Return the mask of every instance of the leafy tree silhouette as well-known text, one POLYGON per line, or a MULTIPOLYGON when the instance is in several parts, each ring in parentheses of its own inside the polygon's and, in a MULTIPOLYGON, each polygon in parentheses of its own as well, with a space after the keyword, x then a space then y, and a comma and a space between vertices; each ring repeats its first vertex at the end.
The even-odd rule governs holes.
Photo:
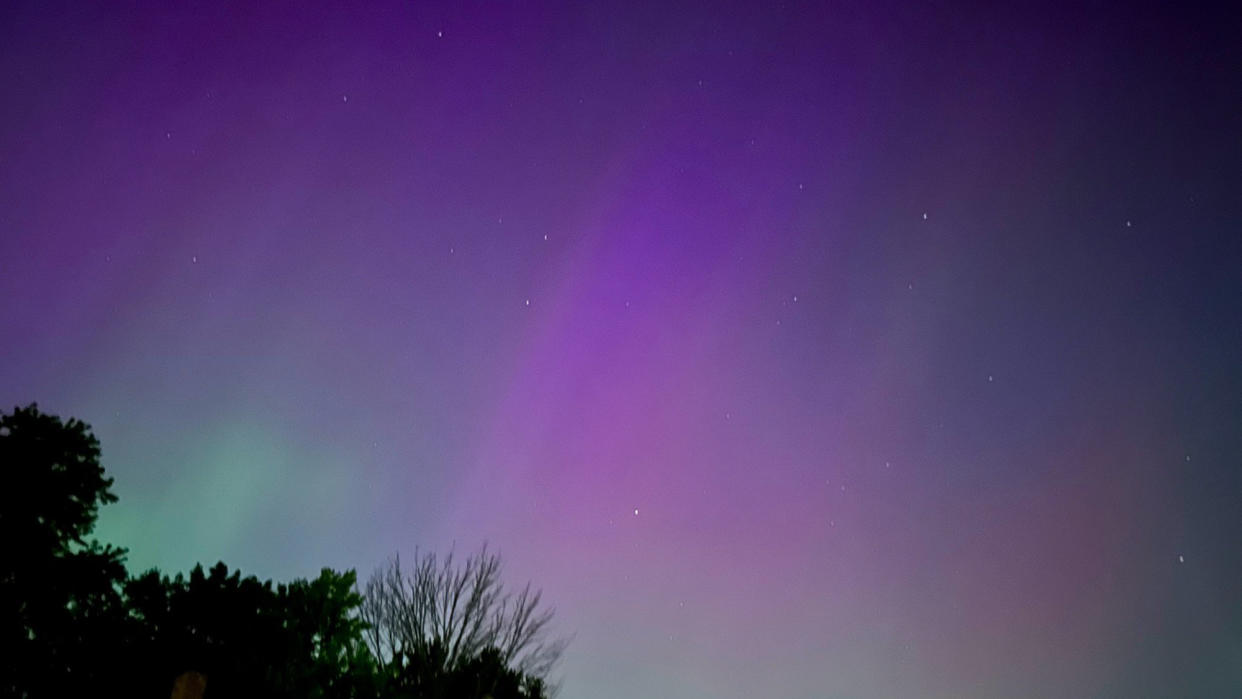
POLYGON ((485 550, 458 570, 449 558, 422 557, 411 579, 405 580, 396 561, 359 593, 355 573, 323 569, 317 578, 278 585, 230 570, 223 562, 170 577, 154 570, 129 578, 124 566, 124 550, 89 539, 100 507, 117 500, 99 462, 100 446, 85 423, 44 415, 34 404, 0 417, 0 475, 10 487, 0 491, 0 539, 9 546, 0 560, 0 642, 6 653, 0 665, 0 696, 29 697, 101 696, 168 697, 180 676, 182 690, 205 689, 203 697, 240 697, 340 699, 546 699, 544 677, 566 642, 545 638, 551 612, 540 608, 540 596, 528 586, 515 595, 505 594, 499 580, 499 557, 485 550), (428 626, 410 626, 412 612, 428 626))
POLYGON ((297 686, 305 686, 310 693, 303 696, 364 696, 375 692, 374 663, 362 637, 365 625, 357 613, 364 598, 356 591, 356 573, 351 570, 341 574, 325 567, 314 581, 298 580, 280 588, 284 605, 284 616, 298 646, 297 655, 308 660, 303 666, 302 675, 296 678, 297 686))
POLYGON ((388 674, 385 678, 384 696, 405 699, 545 699, 548 695, 543 680, 523 673, 506 665, 499 650, 493 647, 488 647, 475 656, 464 658, 448 669, 438 664, 443 656, 443 650, 437 647, 437 641, 423 648, 399 653, 387 667, 388 674))
POLYGON ((150 680, 138 693, 157 695, 168 690, 176 677, 191 670, 207 677, 207 696, 347 697, 367 695, 372 670, 361 637, 361 623, 352 615, 361 598, 353 590, 354 574, 323 570, 317 579, 276 586, 229 570, 223 562, 206 571, 198 565, 187 576, 166 577, 153 570, 130 581, 124 590, 137 635, 133 655, 145 659, 146 666, 139 675, 150 680))
POLYGON ((6 543, 6 554, 0 558, 0 634, 10 670, 0 677, 0 693, 11 696, 64 695, 109 681, 117 673, 114 642, 125 623, 120 587, 125 578, 124 550, 89 539, 100 506, 117 500, 99 462, 99 443, 85 423, 44 414, 33 404, 0 417, 0 471, 7 486, 0 491, 0 539, 6 543))

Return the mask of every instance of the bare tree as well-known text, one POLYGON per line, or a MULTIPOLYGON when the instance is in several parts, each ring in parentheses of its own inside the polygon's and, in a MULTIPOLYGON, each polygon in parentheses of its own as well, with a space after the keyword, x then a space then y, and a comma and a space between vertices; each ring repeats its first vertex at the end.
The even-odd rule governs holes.
POLYGON ((495 649, 506 666, 544 682, 567 646, 568 640, 549 636, 553 610, 541 606, 541 591, 531 589, 529 582, 516 594, 506 591, 500 578, 501 560, 484 545, 480 552, 455 565, 453 553, 441 558, 434 553, 416 553, 413 568, 403 569, 398 556, 379 568, 366 583, 359 615, 369 625, 365 639, 381 668, 406 653, 423 657, 447 672, 491 649, 495 649))

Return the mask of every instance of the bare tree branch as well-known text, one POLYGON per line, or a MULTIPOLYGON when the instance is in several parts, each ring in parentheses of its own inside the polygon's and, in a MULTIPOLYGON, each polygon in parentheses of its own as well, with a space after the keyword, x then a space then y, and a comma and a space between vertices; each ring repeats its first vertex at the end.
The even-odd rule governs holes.
POLYGON ((381 668, 408 653, 432 660, 446 671, 479 656, 490 647, 496 649, 506 666, 545 682, 568 644, 568 639, 550 637, 553 610, 541 607, 542 594, 527 584, 515 595, 505 590, 501 578, 501 558, 486 547, 457 565, 452 552, 442 558, 433 553, 416 553, 413 567, 404 571, 398 556, 376 570, 362 590, 364 601, 360 609, 361 618, 369 625, 364 638, 381 668))

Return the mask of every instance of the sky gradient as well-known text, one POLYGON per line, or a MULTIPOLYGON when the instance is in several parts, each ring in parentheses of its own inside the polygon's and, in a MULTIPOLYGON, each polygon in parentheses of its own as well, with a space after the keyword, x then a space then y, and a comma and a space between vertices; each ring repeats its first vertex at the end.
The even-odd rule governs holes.
POLYGON ((238 3, 16 3, 0 8, 0 404, 29 404, 93 424, 120 501, 103 509, 97 534, 129 549, 130 568, 175 571, 219 560, 265 578, 313 576, 322 565, 368 573, 396 551, 498 548, 512 583, 533 580, 558 609, 559 630, 576 635, 563 663, 564 698, 855 697, 1226 697, 1242 691, 1242 46, 1242 15, 1155 9, 1014 7, 974 11, 939 3, 238 3))

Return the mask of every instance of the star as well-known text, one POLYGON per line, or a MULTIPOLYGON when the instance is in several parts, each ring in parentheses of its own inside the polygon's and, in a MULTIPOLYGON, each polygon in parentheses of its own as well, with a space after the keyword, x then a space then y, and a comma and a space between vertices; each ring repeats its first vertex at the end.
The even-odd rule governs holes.
POLYGON ((348 96, 346 95, 342 95, 342 100, 343 102, 347 102, 348 100, 348 96))
POLYGON ((525 306, 529 307, 530 305, 530 301, 529 299, 525 299, 525 303, 524 301, 525 306))
POLYGON ((927 220, 928 219, 928 215, 925 211, 922 215, 922 219, 925 220, 927 220))
POLYGON ((442 30, 438 30, 436 33, 437 38, 442 38, 443 36, 443 32, 442 30))
POLYGON ((1180 563, 1185 563, 1184 556, 1179 554, 1178 557, 1178 562, 1180 563))
POLYGON ((639 510, 640 509, 636 508, 634 510, 634 516, 638 516, 639 514, 639 510))

